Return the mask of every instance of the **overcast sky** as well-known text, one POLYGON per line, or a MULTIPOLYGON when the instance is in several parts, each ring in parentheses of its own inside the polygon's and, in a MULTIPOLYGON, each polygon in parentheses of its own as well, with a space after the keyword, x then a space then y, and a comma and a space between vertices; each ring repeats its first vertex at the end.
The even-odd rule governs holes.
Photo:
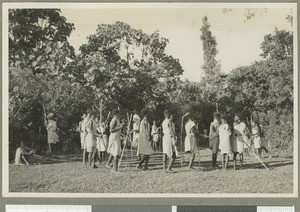
POLYGON ((249 65, 256 60, 262 59, 259 55, 261 52, 260 45, 265 35, 273 32, 275 28, 281 29, 292 30, 291 26, 286 20, 286 16, 292 13, 292 5, 258 5, 262 8, 256 9, 256 16, 250 20, 246 22, 245 12, 249 5, 239 4, 238 9, 236 5, 222 5, 218 4, 214 5, 190 4, 181 5, 167 4, 162 5, 154 4, 146 4, 140 5, 130 4, 100 4, 89 6, 85 4, 80 6, 70 6, 62 8, 62 15, 66 17, 67 21, 75 24, 75 29, 70 36, 69 41, 74 47, 77 53, 79 53, 79 48, 82 44, 87 43, 87 36, 96 32, 97 25, 102 23, 107 24, 112 24, 118 21, 122 21, 137 29, 141 29, 145 32, 151 33, 157 29, 160 35, 169 39, 169 43, 166 51, 174 57, 178 58, 184 70, 183 78, 195 81, 199 81, 202 73, 201 67, 203 63, 203 58, 202 43, 200 39, 202 22, 202 18, 207 15, 208 21, 211 25, 211 30, 216 39, 218 44, 217 48, 219 52, 216 59, 220 60, 222 70, 226 73, 239 66, 249 65), (232 12, 224 13, 222 8, 232 8, 232 12))

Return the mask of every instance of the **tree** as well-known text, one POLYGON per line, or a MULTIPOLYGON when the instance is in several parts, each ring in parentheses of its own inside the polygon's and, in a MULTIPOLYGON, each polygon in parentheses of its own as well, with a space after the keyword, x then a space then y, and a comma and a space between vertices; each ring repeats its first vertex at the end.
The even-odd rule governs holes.
POLYGON ((60 9, 9 9, 9 58, 10 66, 28 67, 32 69, 34 73, 58 73, 59 70, 66 65, 70 58, 74 58, 74 48, 68 43, 67 39, 74 28, 73 24, 67 22, 66 18, 60 15, 60 9))
POLYGON ((110 108, 120 106, 128 110, 138 109, 139 110, 144 107, 153 108, 157 107, 158 103, 167 98, 169 93, 176 88, 176 83, 183 71, 178 59, 166 54, 165 51, 168 41, 166 38, 160 37, 157 31, 150 34, 145 33, 141 30, 132 28, 128 24, 121 22, 117 22, 113 24, 99 24, 96 33, 88 37, 88 43, 80 47, 81 55, 78 61, 82 68, 86 84, 85 85, 90 87, 103 98, 107 101, 110 108))
POLYGON ((293 35, 291 32, 284 30, 279 30, 276 28, 274 32, 274 34, 267 34, 264 38, 264 40, 261 45, 262 53, 259 55, 264 58, 274 60, 283 60, 287 58, 291 58, 293 55, 293 35))
POLYGON ((203 50, 204 64, 202 67, 203 70, 206 75, 216 75, 220 73, 220 69, 221 69, 219 62, 216 60, 216 56, 218 52, 217 47, 217 42, 215 36, 213 36, 210 30, 210 24, 208 23, 208 19, 206 15, 202 20, 203 26, 202 24, 201 30, 202 36, 201 34, 201 39, 203 43, 203 50))

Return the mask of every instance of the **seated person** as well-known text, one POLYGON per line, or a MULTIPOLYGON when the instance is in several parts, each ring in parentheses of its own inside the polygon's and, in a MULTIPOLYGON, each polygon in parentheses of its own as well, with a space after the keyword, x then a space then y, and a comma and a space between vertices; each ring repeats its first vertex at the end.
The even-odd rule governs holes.
POLYGON ((17 148, 15 156, 15 163, 13 164, 19 165, 23 165, 23 160, 27 166, 28 164, 29 166, 29 163, 26 158, 26 156, 32 155, 33 153, 33 151, 32 150, 28 150, 25 146, 24 142, 21 142, 20 146, 21 147, 17 148))

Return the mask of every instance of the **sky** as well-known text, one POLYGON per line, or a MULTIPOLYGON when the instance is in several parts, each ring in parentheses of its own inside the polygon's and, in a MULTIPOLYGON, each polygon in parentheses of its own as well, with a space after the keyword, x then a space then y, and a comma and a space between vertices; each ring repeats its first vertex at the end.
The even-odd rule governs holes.
POLYGON ((265 35, 274 32, 275 28, 288 30, 292 30, 291 26, 286 20, 286 15, 293 15, 292 5, 263 4, 265 5, 248 5, 239 4, 239 6, 226 4, 205 5, 201 4, 183 4, 179 5, 173 4, 143 4, 139 5, 133 4, 101 4, 93 5, 70 6, 61 8, 62 15, 65 16, 68 22, 74 23, 75 29, 69 38, 70 44, 74 46, 76 53, 79 53, 79 47, 83 44, 87 43, 87 36, 95 33, 98 24, 112 24, 118 21, 122 21, 137 29, 142 29, 144 32, 151 33, 158 30, 160 35, 169 39, 169 43, 166 49, 166 53, 178 58, 184 70, 182 78, 194 81, 200 81, 203 72, 201 68, 203 64, 203 57, 202 42, 200 38, 201 34, 202 19, 206 15, 211 26, 210 30, 216 38, 218 53, 217 58, 220 62, 222 71, 228 73, 233 69, 240 66, 247 66, 256 61, 264 59, 259 56, 261 52, 260 46, 265 35), (256 15, 252 19, 247 21, 245 16, 246 8, 255 7, 252 8, 256 15), (230 12, 224 13, 223 8, 231 8, 230 12))

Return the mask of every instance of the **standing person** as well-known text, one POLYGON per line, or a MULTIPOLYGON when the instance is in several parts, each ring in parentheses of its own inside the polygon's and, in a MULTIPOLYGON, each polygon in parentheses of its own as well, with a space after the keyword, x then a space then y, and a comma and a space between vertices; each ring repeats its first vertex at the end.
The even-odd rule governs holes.
POLYGON ((121 137, 120 139, 121 130, 123 127, 123 123, 120 122, 119 117, 119 110, 116 109, 112 111, 112 113, 113 117, 110 123, 110 132, 108 148, 107 152, 110 154, 106 167, 108 168, 112 167, 110 165, 112 161, 114 158, 113 171, 117 171, 118 163, 119 158, 121 154, 121 137))
POLYGON ((107 127, 105 123, 106 122, 100 121, 100 124, 98 126, 98 130, 100 134, 99 139, 99 147, 98 151, 99 149, 100 161, 102 163, 104 163, 106 155, 106 153, 108 145, 108 137, 106 131, 107 131, 107 127))
POLYGON ((248 148, 251 148, 251 137, 249 128, 248 128, 246 124, 245 132, 243 137, 244 141, 244 151, 245 155, 249 157, 250 155, 249 153, 250 149, 248 148))
POLYGON ((219 148, 219 133, 220 117, 220 113, 218 112, 214 112, 213 115, 213 119, 214 117, 213 123, 212 121, 210 125, 209 140, 209 144, 212 151, 212 166, 213 168, 217 168, 217 155, 219 148))
POLYGON ((85 112, 81 117, 81 121, 79 122, 80 138, 81 148, 83 151, 84 147, 84 142, 86 134, 85 131, 85 120, 87 115, 86 114, 85 112))
MULTIPOLYGON (((133 137, 132 144, 131 144, 133 149, 137 149, 138 147, 139 134, 140 126, 140 122, 141 120, 138 114, 137 115, 137 111, 135 111, 133 117, 133 137)), ((139 159, 140 160, 141 160, 141 156, 137 153, 137 155, 139 159)))
POLYGON ((48 139, 49 150, 49 154, 51 155, 53 151, 51 150, 57 151, 57 149, 55 145, 59 142, 59 138, 57 132, 57 122, 55 120, 54 115, 53 113, 49 113, 47 117, 48 120, 47 125, 48 139))
POLYGON ((89 164, 92 168, 96 168, 95 163, 95 156, 94 151, 96 147, 96 139, 98 135, 97 132, 97 123, 95 119, 95 113, 96 112, 92 111, 90 113, 90 118, 86 125, 86 129, 87 133, 85 142, 86 146, 86 150, 88 153, 88 158, 89 164))
POLYGON ((81 124, 82 133, 83 139, 82 143, 83 157, 83 165, 86 165, 86 151, 87 153, 86 144, 87 128, 87 123, 90 119, 90 115, 91 111, 89 108, 86 113, 86 117, 83 120, 81 124))
POLYGON ((185 139, 185 152, 191 154, 190 160, 188 168, 191 169, 193 169, 193 164, 195 157, 195 155, 197 151, 197 142, 195 133, 196 129, 196 125, 194 121, 193 122, 192 118, 190 114, 188 117, 188 120, 185 125, 186 136, 185 139))
POLYGON ((272 155, 269 154, 269 150, 267 149, 268 145, 268 141, 267 141, 263 125, 260 124, 259 127, 260 125, 260 129, 261 145, 261 150, 260 150, 262 157, 264 157, 263 152, 264 150, 269 156, 269 158, 272 158, 272 155))
POLYGON ((231 142, 230 144, 231 131, 230 127, 228 123, 228 116, 223 114, 221 116, 221 123, 219 127, 219 135, 220 143, 219 147, 221 151, 222 161, 222 166, 223 170, 227 170, 228 165, 229 161, 229 156, 231 153, 231 142))
POLYGON ((234 170, 236 170, 236 159, 237 155, 239 155, 240 161, 240 168, 242 168, 243 162, 244 143, 246 141, 244 141, 246 130, 246 125, 243 121, 242 123, 241 117, 242 117, 240 113, 236 113, 234 119, 234 131, 232 139, 232 151, 234 155, 233 157, 234 163, 234 170))
POLYGON ((156 121, 153 121, 153 123, 151 131, 153 146, 153 148, 155 152, 158 151, 158 147, 159 135, 159 129, 156 124, 156 121))
POLYGON ((261 157, 261 146, 262 148, 261 142, 262 144, 261 139, 261 133, 260 126, 258 122, 258 120, 252 120, 251 123, 252 138, 256 154, 260 157, 261 157))
POLYGON ((165 118, 162 124, 163 136, 163 168, 167 173, 171 173, 175 172, 171 169, 174 162, 176 158, 176 151, 174 143, 173 144, 172 140, 174 136, 172 126, 172 124, 170 120, 170 112, 167 110, 165 110, 164 113, 165 118), (167 161, 167 157, 171 158, 168 166, 166 170, 167 161))
POLYGON ((151 146, 150 135, 150 125, 148 121, 148 111, 145 109, 141 111, 142 118, 143 118, 140 124, 139 137, 138 154, 143 155, 143 157, 141 161, 139 163, 136 168, 142 169, 142 165, 145 161, 145 165, 143 169, 144 170, 148 170, 148 166, 150 155, 154 154, 153 153, 153 150, 151 146))

